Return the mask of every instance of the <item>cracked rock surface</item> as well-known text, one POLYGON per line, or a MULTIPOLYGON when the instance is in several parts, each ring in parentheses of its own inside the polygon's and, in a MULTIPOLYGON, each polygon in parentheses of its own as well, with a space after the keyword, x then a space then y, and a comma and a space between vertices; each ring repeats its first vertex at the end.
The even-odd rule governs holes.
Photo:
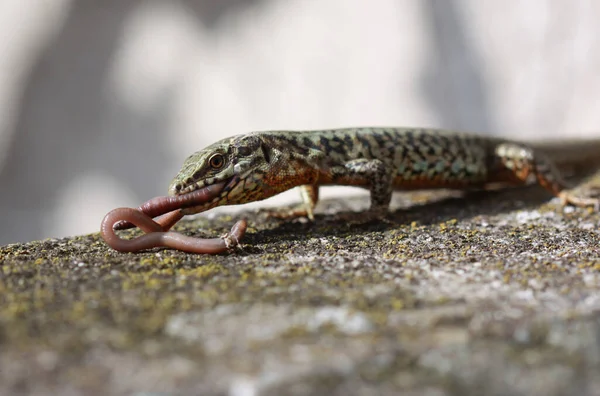
POLYGON ((283 221, 268 218, 263 210, 183 221, 174 229, 191 235, 213 237, 227 231, 238 217, 246 217, 251 225, 241 248, 223 255, 204 256, 159 249, 137 254, 122 254, 107 248, 98 234, 0 246, 0 394, 13 395, 322 395, 600 395, 600 214, 585 209, 564 207, 537 187, 490 193, 474 193, 462 198, 445 192, 397 194, 388 221, 354 224, 336 219, 336 212, 365 209, 369 201, 361 198, 322 202, 314 223, 301 219, 283 221))

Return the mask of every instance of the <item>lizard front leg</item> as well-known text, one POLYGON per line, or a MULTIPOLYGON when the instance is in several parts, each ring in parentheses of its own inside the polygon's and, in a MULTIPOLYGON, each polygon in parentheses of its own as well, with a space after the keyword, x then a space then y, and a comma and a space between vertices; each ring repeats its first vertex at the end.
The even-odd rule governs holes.
MULTIPOLYGON (((370 160, 364 159, 358 159, 347 162, 343 165, 338 165, 328 168, 327 173, 333 184, 339 185, 362 186, 367 187, 370 192, 371 205, 368 212, 347 214, 338 217, 349 221, 364 222, 376 219, 385 218, 391 200, 393 189, 392 183, 395 175, 395 171, 386 166, 383 162, 377 159, 370 160)), ((286 219, 301 216, 305 216, 314 221, 313 211, 318 201, 318 185, 301 185, 300 190, 303 203, 297 207, 287 210, 270 212, 269 216, 281 219, 286 219)))
POLYGON ((371 205, 369 211, 359 214, 353 214, 350 216, 344 216, 351 220, 362 222, 385 217, 387 213, 392 196, 395 171, 394 169, 385 165, 385 163, 377 159, 358 159, 347 162, 344 166, 336 166, 331 169, 331 173, 334 181, 338 184, 366 186, 370 192, 371 205))
POLYGON ((304 169, 304 178, 304 182, 313 183, 298 185, 302 201, 301 204, 290 208, 274 210, 268 212, 268 217, 280 219, 291 219, 299 217, 307 217, 309 220, 314 221, 314 210, 319 198, 319 189, 318 185, 319 171, 327 161, 327 157, 324 152, 314 149, 309 149, 301 155, 293 152, 281 152, 280 156, 287 156, 286 164, 294 164, 293 168, 304 169))
POLYGON ((319 187, 315 185, 303 185, 299 187, 302 203, 294 207, 287 209, 270 211, 267 216, 280 219, 289 219, 299 217, 306 217, 312 221, 314 221, 314 210, 318 201, 319 195, 319 187))

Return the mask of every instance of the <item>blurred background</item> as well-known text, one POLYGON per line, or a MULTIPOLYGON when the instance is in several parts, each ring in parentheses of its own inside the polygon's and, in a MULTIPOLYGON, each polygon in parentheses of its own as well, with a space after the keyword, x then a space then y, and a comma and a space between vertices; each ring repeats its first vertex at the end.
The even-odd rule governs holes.
MULTIPOLYGON (((0 123, 0 244, 98 231, 103 214, 117 206, 135 206, 152 197, 165 194, 170 180, 188 155, 218 139, 248 131, 272 129, 308 129, 366 125, 443 127, 519 138, 600 137, 600 2, 589 0, 239 0, 100 0, 1 0, 0 5, 0 123)), ((270 204, 297 201, 297 193, 287 193, 270 204)))

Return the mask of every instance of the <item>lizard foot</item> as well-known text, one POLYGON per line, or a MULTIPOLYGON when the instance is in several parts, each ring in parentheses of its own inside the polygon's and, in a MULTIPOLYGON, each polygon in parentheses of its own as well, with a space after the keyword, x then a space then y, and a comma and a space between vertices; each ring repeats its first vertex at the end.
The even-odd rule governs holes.
POLYGON ((285 209, 272 210, 267 212, 267 218, 273 218, 283 220, 287 220, 294 219, 300 217, 305 217, 314 222, 314 214, 312 210, 310 210, 303 206, 295 207, 285 209))
POLYGON ((593 207, 594 211, 600 211, 600 198, 584 197, 575 194, 567 191, 563 191, 558 194, 562 206, 572 205, 579 207, 593 207))

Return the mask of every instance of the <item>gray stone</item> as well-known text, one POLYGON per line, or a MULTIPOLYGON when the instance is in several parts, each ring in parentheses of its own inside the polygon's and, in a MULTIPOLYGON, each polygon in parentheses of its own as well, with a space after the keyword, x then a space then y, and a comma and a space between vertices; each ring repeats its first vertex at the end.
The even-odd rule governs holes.
POLYGON ((324 201, 314 222, 272 220, 260 211, 181 221, 176 230, 201 237, 221 235, 240 215, 248 218, 250 228, 240 248, 223 255, 194 255, 159 249, 137 254, 121 254, 108 248, 97 234, 11 245, 0 248, 0 394, 242 395, 600 395, 600 255, 600 215, 584 209, 564 209, 538 187, 493 193, 479 193, 460 198, 445 193, 396 195, 389 221, 350 225, 335 218, 342 208, 367 206, 366 200, 324 201))

